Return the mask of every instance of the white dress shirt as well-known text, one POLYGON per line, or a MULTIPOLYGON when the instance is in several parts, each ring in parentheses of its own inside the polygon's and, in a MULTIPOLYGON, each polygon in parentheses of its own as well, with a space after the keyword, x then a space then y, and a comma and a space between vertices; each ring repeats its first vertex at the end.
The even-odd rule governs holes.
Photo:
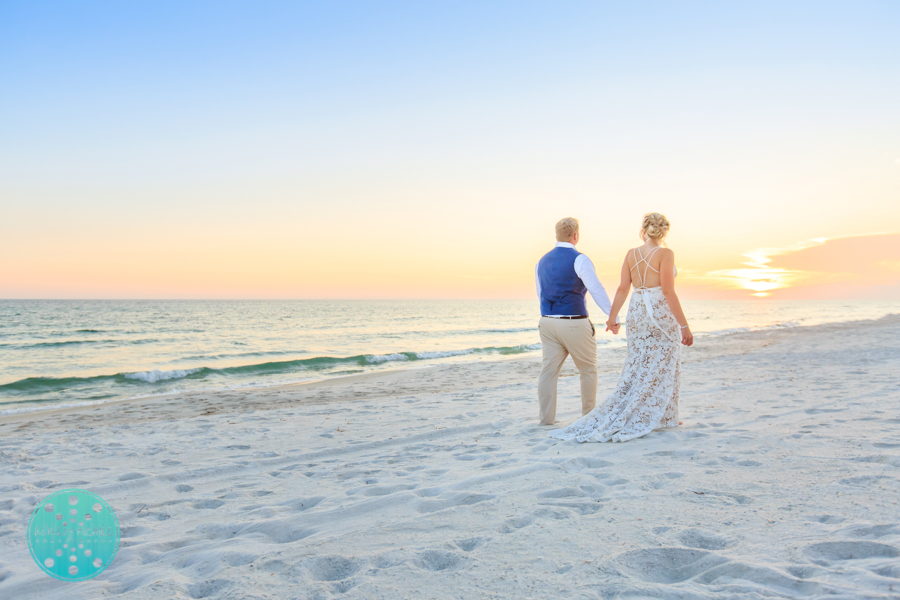
MULTIPOLYGON (((577 275, 582 281, 590 293, 594 301, 608 317, 611 309, 611 302, 604 288, 598 278, 596 274, 594 266, 590 259, 584 254, 579 254, 576 258, 574 264, 574 269, 577 275)), ((537 294, 540 299, 541 296, 541 286, 538 274, 538 265, 535 266, 535 277, 537 294)), ((557 242, 555 247, 561 247, 575 249, 573 244, 566 242, 557 242)), ((556 317, 563 316, 580 316, 578 315, 557 315, 543 315, 556 317)))

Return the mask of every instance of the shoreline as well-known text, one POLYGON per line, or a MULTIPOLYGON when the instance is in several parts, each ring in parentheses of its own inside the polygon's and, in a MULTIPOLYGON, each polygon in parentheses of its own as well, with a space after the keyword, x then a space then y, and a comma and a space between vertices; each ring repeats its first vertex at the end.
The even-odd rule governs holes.
MULTIPOLYGON (((438 360, 429 363, 427 358, 420 361, 394 363, 391 368, 383 370, 375 369, 349 375, 313 375, 305 381, 267 384, 265 380, 216 385, 194 389, 178 389, 174 391, 155 393, 149 390, 144 394, 114 397, 107 399, 78 401, 78 399, 31 400, 23 399, 6 403, 0 411, 0 424, 14 420, 20 415, 36 413, 56 414, 61 411, 76 410, 89 410, 95 406, 116 405, 132 402, 148 402, 158 398, 167 398, 171 396, 193 396, 207 394, 225 394, 256 390, 279 389, 285 386, 315 384, 320 385, 326 381, 340 382, 344 377, 385 374, 398 370, 438 367, 445 364, 466 364, 483 360, 529 360, 538 355, 539 349, 530 356, 508 358, 500 355, 495 358, 438 360), (2 411, 12 411, 6 415, 2 411)), ((737 327, 707 332, 695 332, 695 338, 708 344, 720 339, 740 334, 751 334, 800 328, 830 326, 842 324, 863 324, 878 318, 849 321, 839 321, 806 325, 799 324, 795 321, 754 327, 737 327)), ((624 345, 626 331, 621 337, 602 340, 598 347, 598 354, 608 353, 624 345)), ((235 367, 209 367, 199 366, 173 370, 226 369, 235 367)), ((125 372, 112 375, 101 375, 96 378, 103 379, 123 375, 127 378, 134 374, 125 372)), ((889 313, 879 319, 895 317, 900 313, 889 313)), ((171 384, 177 386, 178 379, 173 379, 171 384)), ((81 378, 77 375, 67 375, 62 378, 70 377, 81 378)), ((293 374, 300 375, 304 374, 299 371, 293 374)))
POLYGON ((102 407, 110 407, 131 404, 152 404, 158 402, 170 402, 176 398, 193 398, 197 396, 231 394, 243 391, 251 391, 278 392, 286 388, 291 388, 297 386, 307 386, 311 388, 324 385, 347 385, 381 376, 388 377, 394 373, 431 368, 438 365, 427 365, 418 367, 399 368, 385 371, 353 374, 287 384, 247 388, 210 390, 190 392, 179 391, 168 393, 112 400, 76 406, 42 409, 25 412, 0 415, 0 426, 11 424, 24 420, 38 420, 42 418, 85 411, 92 411, 102 407))
MULTIPOLYGON (((377 383, 383 378, 388 382, 402 377, 406 374, 428 369, 442 369, 447 367, 509 362, 530 363, 541 360, 539 355, 525 357, 495 358, 488 360, 457 361, 419 365, 401 366, 391 369, 316 379, 311 381, 244 388, 183 391, 104 401, 93 404, 42 409, 4 415, 0 415, 0 436, 5 426, 19 423, 32 422, 75 413, 105 412, 117 406, 168 404, 179 398, 189 400, 228 397, 243 393, 248 395, 277 394, 298 388, 313 389, 332 386, 341 387, 371 381, 377 383)), ((900 314, 891 314, 880 318, 811 325, 781 326, 773 326, 747 331, 735 331, 723 334, 704 336, 700 338, 713 343, 706 346, 725 346, 747 336, 751 342, 754 338, 780 333, 799 332, 821 329, 855 327, 880 323, 900 323, 900 314)), ((598 351, 598 368, 610 370, 610 354, 624 357, 625 346, 611 347, 599 346, 598 351)), ((698 344, 683 356, 689 360, 691 354, 701 349, 698 344)), ((250 410, 267 409, 254 402, 250 410)), ((566 365, 572 370, 571 360, 566 365)))

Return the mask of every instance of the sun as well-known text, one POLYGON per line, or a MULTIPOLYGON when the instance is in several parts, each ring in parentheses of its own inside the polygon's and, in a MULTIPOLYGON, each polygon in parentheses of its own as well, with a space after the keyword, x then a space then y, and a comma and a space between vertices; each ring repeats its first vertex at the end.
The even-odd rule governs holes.
POLYGON ((711 274, 722 278, 741 289, 751 291, 753 297, 765 297, 770 296, 772 291, 788 287, 796 275, 793 271, 769 266, 771 259, 764 251, 757 251, 743 255, 750 260, 743 263, 746 268, 717 271, 711 274))

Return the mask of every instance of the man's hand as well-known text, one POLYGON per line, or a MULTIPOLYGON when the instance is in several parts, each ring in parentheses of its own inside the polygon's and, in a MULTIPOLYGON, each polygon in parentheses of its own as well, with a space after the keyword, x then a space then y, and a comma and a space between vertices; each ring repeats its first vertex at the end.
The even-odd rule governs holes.
POLYGON ((615 335, 617 335, 621 326, 620 323, 616 323, 614 319, 611 319, 606 322, 606 331, 610 331, 615 335))

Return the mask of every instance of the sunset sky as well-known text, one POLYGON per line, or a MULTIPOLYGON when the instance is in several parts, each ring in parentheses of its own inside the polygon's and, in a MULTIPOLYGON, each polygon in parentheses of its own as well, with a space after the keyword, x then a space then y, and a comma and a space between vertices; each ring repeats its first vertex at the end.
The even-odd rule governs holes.
POLYGON ((642 213, 663 211, 673 224, 669 240, 679 268, 678 288, 687 298, 900 298, 900 1, 849 2, 240 2, 3 2, 0 18, 0 298, 531 298, 534 262, 553 245, 553 223, 567 215, 581 219, 581 249, 592 258, 607 289, 615 287, 624 252, 635 244, 642 213))

